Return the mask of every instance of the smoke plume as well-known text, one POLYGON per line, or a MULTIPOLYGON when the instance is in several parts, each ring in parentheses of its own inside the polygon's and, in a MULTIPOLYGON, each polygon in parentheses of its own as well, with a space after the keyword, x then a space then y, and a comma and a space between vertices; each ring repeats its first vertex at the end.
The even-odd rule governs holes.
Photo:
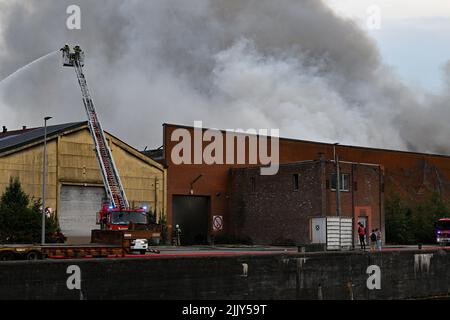
MULTIPOLYGON (((96 106, 105 129, 138 148, 160 146, 162 139, 162 122, 192 125, 194 120, 202 120, 205 126, 221 128, 279 128, 282 136, 304 139, 379 147, 450 153, 450 127, 445 120, 450 118, 449 94, 430 95, 416 88, 408 88, 382 61, 377 47, 355 23, 337 16, 319 0, 189 0, 127 0, 65 1, 58 0, 22 1, 2 0, 0 6, 0 78, 4 78, 22 66, 68 43, 81 45, 86 53, 86 75, 96 106), (82 30, 67 30, 66 25, 66 7, 76 3, 81 7, 82 30)), ((73 70, 61 68, 59 54, 53 54, 0 83, 0 111, 2 123, 12 127, 40 125, 45 114, 53 116, 55 123, 71 122, 85 119, 79 90, 73 70)), ((450 63, 442 72, 450 90, 450 63)))

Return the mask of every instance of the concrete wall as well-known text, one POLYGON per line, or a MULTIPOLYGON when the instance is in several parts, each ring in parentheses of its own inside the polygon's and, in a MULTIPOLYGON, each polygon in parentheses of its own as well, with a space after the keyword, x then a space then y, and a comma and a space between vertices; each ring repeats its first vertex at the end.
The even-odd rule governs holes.
POLYGON ((0 262, 0 299, 254 299, 353 299, 357 300, 370 299, 393 299, 422 298, 447 295, 450 290, 450 253, 443 251, 422 251, 387 252, 370 254, 357 252, 341 253, 280 254, 219 257, 167 257, 143 259, 126 259, 19 262, 0 262), (366 272, 368 265, 378 265, 381 269, 381 290, 368 290, 366 283, 369 276, 366 272), (69 275, 66 268, 71 265, 78 265, 81 271, 81 290, 69 290, 66 285, 69 275), (245 264, 248 271, 244 272, 245 264))

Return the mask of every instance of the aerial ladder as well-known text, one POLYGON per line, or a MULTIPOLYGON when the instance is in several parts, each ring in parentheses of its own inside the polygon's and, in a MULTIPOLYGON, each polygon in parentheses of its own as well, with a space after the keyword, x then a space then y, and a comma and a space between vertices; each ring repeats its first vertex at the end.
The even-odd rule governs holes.
POLYGON ((63 57, 63 66, 74 68, 81 89, 83 101, 88 120, 89 129, 94 141, 96 154, 100 167, 105 188, 112 207, 117 208, 121 210, 125 210, 129 209, 129 204, 115 164, 102 127, 95 110, 94 104, 88 89, 86 78, 83 72, 84 60, 84 53, 79 46, 75 46, 72 53, 68 45, 67 45, 61 49, 63 57))
POLYGON ((136 208, 130 208, 120 177, 102 127, 96 112, 93 101, 91 97, 83 70, 84 62, 84 53, 79 46, 75 46, 72 52, 67 44, 62 49, 63 66, 74 68, 82 94, 82 98, 88 120, 89 130, 94 142, 96 155, 101 169, 102 177, 109 201, 107 204, 103 203, 97 222, 102 226, 101 230, 92 230, 91 241, 95 243, 101 243, 105 241, 118 241, 122 243, 122 238, 126 238, 130 243, 131 250, 137 250, 143 253, 150 251, 159 254, 159 250, 149 248, 149 240, 160 237, 161 230, 161 226, 157 224, 150 224, 147 216, 146 207, 136 208))

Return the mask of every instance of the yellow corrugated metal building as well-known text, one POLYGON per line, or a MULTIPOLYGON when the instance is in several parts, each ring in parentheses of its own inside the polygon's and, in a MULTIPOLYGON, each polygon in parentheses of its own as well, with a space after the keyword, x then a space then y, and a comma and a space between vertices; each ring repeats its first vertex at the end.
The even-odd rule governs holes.
MULTIPOLYGON (((96 212, 101 208, 101 200, 106 196, 99 166, 94 149, 94 143, 89 131, 87 122, 73 123, 47 127, 47 174, 46 207, 50 207, 59 218, 61 228, 70 236, 79 237, 88 237, 91 228, 95 228, 96 212)), ((158 218, 166 214, 166 172, 163 166, 110 134, 106 133, 106 137, 121 178, 129 202, 132 207, 147 206, 152 212, 156 212, 158 218)), ((4 191, 9 182, 10 177, 19 177, 25 192, 36 199, 42 198, 43 167, 43 146, 44 128, 36 128, 0 134, 0 194, 4 191)))

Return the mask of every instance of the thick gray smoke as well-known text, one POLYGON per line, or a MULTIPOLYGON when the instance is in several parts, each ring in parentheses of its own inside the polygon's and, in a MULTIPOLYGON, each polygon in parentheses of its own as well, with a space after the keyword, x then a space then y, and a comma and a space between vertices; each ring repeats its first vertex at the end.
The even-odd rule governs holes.
MULTIPOLYGON (((161 145, 161 124, 165 122, 192 125, 194 120, 203 120, 205 126, 223 128, 280 128, 282 136, 351 144, 450 153, 450 127, 445 120, 450 118, 449 95, 430 96, 415 88, 407 88, 382 62, 376 46, 353 22, 338 17, 319 0, 139 0, 63 1, 59 0, 19 1, 2 0, 0 4, 0 80, 27 63, 60 47, 65 43, 80 44, 87 53, 86 70, 88 82, 105 129, 137 147, 161 145), (71 4, 79 4, 82 12, 82 30, 72 32, 66 28, 66 7, 71 4)), ((44 115, 53 115, 55 124, 85 119, 74 71, 60 67, 59 54, 54 54, 0 83, 0 106, 1 122, 10 126, 40 125, 44 115)), ((450 64, 444 72, 450 89, 450 64)))

